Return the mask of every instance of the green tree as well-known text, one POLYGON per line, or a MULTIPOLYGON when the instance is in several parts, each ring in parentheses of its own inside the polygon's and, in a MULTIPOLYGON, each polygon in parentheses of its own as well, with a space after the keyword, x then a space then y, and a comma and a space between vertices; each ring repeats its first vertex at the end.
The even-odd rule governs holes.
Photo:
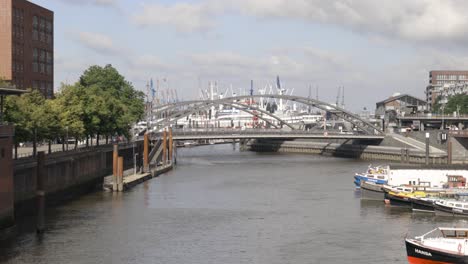
POLYGON ((48 132, 48 126, 49 122, 45 112, 45 104, 46 100, 42 94, 38 90, 34 90, 19 96, 11 96, 6 99, 5 116, 6 121, 14 124, 16 129, 15 136, 15 147, 19 142, 32 141, 33 143, 33 155, 35 155, 37 151, 37 142, 45 138, 48 132))
POLYGON ((91 135, 100 135, 111 136, 117 134, 129 137, 129 132, 131 125, 141 119, 144 114, 144 93, 140 91, 136 91, 131 83, 127 81, 115 68, 110 65, 104 67, 96 66, 92 66, 86 70, 80 78, 79 84, 86 88, 87 100, 87 124, 91 125, 86 130, 91 135))
POLYGON ((445 113, 451 113, 456 112, 460 114, 468 114, 468 95, 466 94, 460 94, 458 95, 450 96, 444 110, 445 113))
POLYGON ((441 97, 440 95, 436 97, 435 102, 432 108, 434 113, 441 113, 442 111, 442 107, 443 105, 441 104, 442 96, 441 97))
MULTIPOLYGON (((58 113, 58 120, 59 126, 58 134, 62 138, 62 142, 65 142, 67 135, 75 138, 75 142, 85 137, 85 108, 84 99, 86 96, 82 93, 84 89, 77 84, 73 85, 66 85, 62 84, 60 91, 57 95, 52 105, 54 112, 58 113)), ((78 146, 75 143, 75 148, 78 146)), ((64 144, 62 144, 62 145, 64 149, 64 144)))

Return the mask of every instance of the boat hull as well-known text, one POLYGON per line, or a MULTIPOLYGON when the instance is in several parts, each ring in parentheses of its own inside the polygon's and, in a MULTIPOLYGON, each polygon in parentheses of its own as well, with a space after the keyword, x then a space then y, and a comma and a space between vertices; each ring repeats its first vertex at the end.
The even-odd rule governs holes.
POLYGON ((411 202, 409 197, 403 197, 394 195, 386 192, 385 195, 385 200, 388 200, 390 204, 390 205, 395 206, 406 207, 411 208, 411 202))
POLYGON ((432 248, 425 247, 422 245, 409 239, 405 239, 408 261, 411 264, 442 264, 468 263, 468 257, 463 255, 453 254, 447 252, 441 251, 436 250, 432 248))
POLYGON ((371 178, 364 176, 366 175, 356 173, 356 174, 354 177, 354 183, 356 187, 356 188, 360 188, 361 184, 361 182, 365 181, 372 182, 378 184, 386 184, 387 182, 387 180, 381 179, 371 178))
POLYGON ((385 193, 380 185, 373 184, 369 184, 369 183, 363 181, 362 183, 361 181, 361 199, 366 200, 374 200, 383 201, 385 198, 385 193))
POLYGON ((458 209, 447 206, 445 206, 438 204, 434 204, 434 207, 436 215, 446 216, 463 217, 468 217, 468 210, 458 209))
POLYGON ((434 208, 434 203, 431 201, 422 200, 420 199, 410 198, 412 209, 414 211, 423 212, 434 213, 435 209, 434 208))

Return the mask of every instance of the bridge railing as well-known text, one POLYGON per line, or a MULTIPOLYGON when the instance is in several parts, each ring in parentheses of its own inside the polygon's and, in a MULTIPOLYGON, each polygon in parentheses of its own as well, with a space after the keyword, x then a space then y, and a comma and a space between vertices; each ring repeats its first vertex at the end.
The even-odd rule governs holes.
POLYGON ((462 137, 468 137, 468 130, 450 130, 449 133, 451 136, 462 137))
POLYGON ((398 118, 417 118, 436 119, 455 119, 459 118, 464 119, 468 119, 468 114, 457 114, 459 115, 447 114, 442 115, 440 114, 408 114, 410 115, 398 116, 398 118))
MULTIPOLYGON (((323 131, 319 132, 315 131, 311 132, 311 131, 298 130, 290 131, 281 130, 263 129, 248 129, 244 130, 224 129, 211 129, 207 130, 195 129, 191 130, 179 129, 173 129, 173 136, 197 136, 220 135, 256 135, 260 134, 265 135, 362 135, 362 133, 339 132, 337 131, 323 131)), ((162 133, 155 133, 156 136, 158 136, 162 133)))

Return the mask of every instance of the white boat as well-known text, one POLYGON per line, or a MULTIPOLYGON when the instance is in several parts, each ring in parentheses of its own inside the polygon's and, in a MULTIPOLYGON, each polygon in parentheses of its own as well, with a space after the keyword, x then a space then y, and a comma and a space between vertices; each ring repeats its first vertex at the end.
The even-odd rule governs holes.
POLYGON ((405 241, 408 261, 410 264, 429 263, 468 263, 468 252, 467 248, 468 242, 468 228, 451 228, 439 227, 423 235, 411 239, 406 237, 405 241))

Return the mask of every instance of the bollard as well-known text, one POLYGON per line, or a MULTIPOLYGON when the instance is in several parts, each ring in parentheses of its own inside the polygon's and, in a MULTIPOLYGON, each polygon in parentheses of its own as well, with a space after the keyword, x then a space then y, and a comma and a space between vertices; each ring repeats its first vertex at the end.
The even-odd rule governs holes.
POLYGON ((113 187, 113 191, 117 191, 117 183, 118 165, 118 145, 116 144, 114 144, 113 149, 113 187))
POLYGON ((410 159, 409 150, 408 148, 405 148, 406 162, 406 163, 410 163, 410 159))
POLYGON ((401 163, 404 163, 405 157, 405 151, 402 147, 401 152, 401 163))
POLYGON ((36 183, 36 190, 37 208, 36 231, 38 234, 42 234, 44 232, 45 228, 45 173, 46 175, 45 166, 45 153, 41 150, 37 155, 37 160, 36 183))
POLYGON ((143 159, 143 168, 144 172, 148 172, 149 170, 149 134, 147 133, 145 133, 144 138, 144 142, 143 159))
POLYGON ((168 160, 170 164, 172 162, 173 152, 173 141, 172 128, 169 128, 169 151, 168 160))
POLYGON ((167 133, 165 129, 164 128, 163 135, 163 155, 162 162, 163 160, 163 165, 165 165, 167 160, 167 133))
POLYGON ((117 186, 117 190, 120 192, 124 191, 123 190, 123 157, 118 157, 118 174, 117 180, 118 178, 117 186))

